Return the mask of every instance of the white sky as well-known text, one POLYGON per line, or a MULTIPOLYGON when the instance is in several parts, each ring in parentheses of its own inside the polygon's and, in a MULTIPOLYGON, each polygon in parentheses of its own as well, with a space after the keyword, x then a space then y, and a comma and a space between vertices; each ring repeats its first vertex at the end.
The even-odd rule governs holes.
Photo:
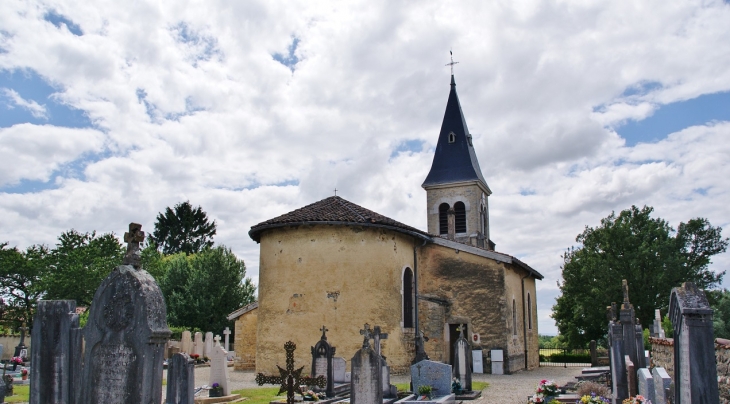
MULTIPOLYGON (((448 50, 455 51, 457 89, 484 175, 493 193, 490 199, 491 234, 498 251, 513 254, 546 276, 538 291, 539 332, 552 335, 557 331, 549 314, 556 296, 562 253, 586 226, 594 226, 612 211, 647 204, 674 226, 695 216, 707 217, 714 226, 729 226, 730 124, 726 114, 700 118, 696 111, 711 108, 730 111, 730 98, 702 98, 730 90, 730 5, 722 1, 462 1, 458 2, 408 1, 319 2, 313 1, 40 1, 8 0, 0 2, 0 71, 6 79, 0 83, 0 140, 0 240, 22 248, 35 243, 54 244, 59 233, 71 229, 122 234, 131 220, 151 232, 157 212, 185 200, 202 207, 218 223, 217 243, 225 244, 246 261, 249 276, 258 279, 258 246, 246 235, 251 225, 332 195, 334 188, 349 201, 425 230, 425 191, 419 188, 430 166, 449 90, 448 50), (688 116, 669 132, 651 118, 667 105, 688 116), (622 135, 622 125, 646 122, 639 135, 622 135), (64 111, 80 113, 87 124, 70 125, 64 111), (42 86, 54 88, 49 94, 38 95, 42 86)), ((713 269, 722 271, 730 261, 726 255, 716 257, 713 269)))

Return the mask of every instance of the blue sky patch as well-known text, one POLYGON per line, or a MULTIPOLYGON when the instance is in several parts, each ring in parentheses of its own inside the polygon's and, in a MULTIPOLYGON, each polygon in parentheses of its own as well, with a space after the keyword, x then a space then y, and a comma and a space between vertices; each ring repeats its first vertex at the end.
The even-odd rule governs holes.
POLYGON ((181 22, 172 28, 172 31, 177 35, 177 41, 188 46, 196 54, 192 55, 194 60, 193 65, 197 67, 197 62, 212 60, 213 56, 222 54, 218 46, 218 42, 215 37, 203 35, 193 29, 186 22, 181 22))
POLYGON ((272 55, 273 59, 277 61, 287 67, 293 72, 295 70, 295 66, 299 61, 298 57, 295 55, 298 45, 300 41, 299 38, 293 37, 292 42, 288 48, 288 55, 284 55, 280 53, 276 53, 272 55))
POLYGON ((703 125, 713 121, 730 121, 730 92, 715 93, 703 95, 689 100, 676 102, 661 106, 654 114, 640 121, 631 120, 616 128, 616 132, 626 140, 627 146, 634 146, 639 143, 647 143, 656 142, 666 138, 670 134, 692 126, 703 125))
POLYGON ((85 128, 93 126, 87 115, 82 110, 76 109, 60 102, 52 95, 60 90, 53 87, 34 71, 29 69, 22 70, 0 70, 0 127, 9 127, 19 123, 48 124, 64 127, 79 128, 85 128), (27 102, 33 102, 45 108, 45 115, 34 114, 32 110, 17 104, 13 99, 13 92, 27 102))
POLYGON ((645 95, 653 91, 661 89, 663 86, 660 82, 646 81, 644 82, 640 82, 626 88, 620 97, 623 98, 628 97, 645 95))
POLYGON ((390 158, 396 157, 399 153, 404 152, 413 152, 418 153, 423 151, 424 141, 417 139, 412 139, 410 140, 406 140, 402 142, 395 148, 391 154, 390 158))
POLYGON ((62 25, 65 25, 71 33, 77 36, 82 36, 83 33, 79 25, 62 15, 58 13, 54 10, 49 10, 44 16, 44 20, 48 21, 58 28, 61 28, 62 25))
POLYGON ((108 150, 98 153, 86 153, 82 155, 77 159, 60 165, 60 167, 52 172, 48 181, 34 180, 22 180, 17 183, 3 186, 0 186, 0 193, 18 194, 33 193, 41 192, 47 190, 60 188, 57 182, 59 178, 75 178, 85 182, 86 178, 84 172, 87 166, 94 163, 110 157, 112 155, 108 150))

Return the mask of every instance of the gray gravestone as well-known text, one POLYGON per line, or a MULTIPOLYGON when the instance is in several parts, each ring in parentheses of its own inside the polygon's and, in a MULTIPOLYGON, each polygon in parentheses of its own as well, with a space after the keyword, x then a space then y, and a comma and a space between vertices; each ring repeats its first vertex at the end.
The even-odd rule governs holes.
POLYGON ((629 396, 632 397, 637 394, 637 378, 636 380, 637 375, 635 370, 635 366, 628 355, 626 355, 625 358, 626 373, 627 377, 628 385, 629 396))
POLYGON ((164 347, 171 334, 166 322, 166 309, 163 296, 153 277, 139 267, 139 243, 145 238, 140 225, 130 223, 130 232, 125 234, 125 239, 129 244, 123 265, 116 267, 97 289, 84 332, 85 348, 81 390, 84 404, 96 404, 159 403, 162 395, 162 379, 164 347))
POLYGON ((327 397, 334 397, 334 376, 333 359, 336 349, 327 342, 326 332, 327 328, 323 325, 321 329, 322 335, 319 341, 311 348, 312 360, 312 366, 311 377, 323 376, 327 379, 325 391, 327 397))
POLYGON ((186 353, 177 353, 172 356, 168 363, 167 381, 166 404, 194 404, 194 389, 195 385, 194 380, 194 362, 186 353))
MULTIPOLYGON (((640 367, 642 361, 639 357, 636 336, 636 322, 634 309, 629 300, 628 284, 626 280, 622 280, 623 296, 624 301, 619 312, 619 319, 622 326, 623 344, 623 355, 628 355, 630 358, 632 363, 640 367)), ((643 348, 640 355, 643 356, 643 348)))
POLYGON ((464 331, 465 325, 459 326, 460 334, 454 345, 454 361, 453 376, 459 380, 464 391, 472 391, 472 386, 471 359, 470 355, 471 353, 471 349, 468 342, 464 336, 464 331))
POLYGON ((645 368, 640 368, 637 373, 638 385, 638 393, 648 399, 653 403, 655 403, 654 384, 654 380, 652 375, 649 369, 645 368))
POLYGON ((628 383, 623 345, 623 325, 613 320, 609 325, 609 347, 610 365, 612 377, 612 387, 613 397, 619 401, 628 398, 628 383))
POLYGON ((81 333, 79 329, 79 318, 75 313, 76 305, 74 300, 61 300, 57 301, 40 301, 37 307, 32 334, 33 348, 32 352, 30 376, 31 383, 29 402, 33 404, 61 404, 74 403, 77 399, 81 367, 81 333))
POLYGON ((203 356, 209 358, 212 352, 214 344, 214 336, 212 332, 208 332, 205 334, 204 349, 203 356))
POLYGON ((189 355, 193 353, 193 347, 191 335, 191 331, 186 330, 182 332, 182 336, 180 346, 182 352, 187 354, 189 355))
POLYGON ((655 312, 655 316, 654 320, 653 327, 652 337, 659 338, 665 338, 665 334, 661 324, 661 313, 660 309, 656 309, 655 312))
POLYGON ((653 404, 667 404, 666 392, 670 387, 672 380, 671 378, 663 367, 656 367, 652 369, 652 374, 654 381, 655 401, 652 401, 653 404))
POLYGON ((220 343, 220 336, 215 336, 215 345, 211 348, 210 355, 210 372, 209 385, 211 386, 215 383, 219 384, 223 390, 224 395, 230 395, 230 386, 227 365, 227 352, 222 347, 220 343))
POLYGON ((427 385, 433 387, 433 396, 443 396, 451 394, 451 381, 452 369, 451 365, 441 363, 428 360, 425 360, 411 366, 411 379, 414 393, 417 393, 420 386, 427 385))
POLYGON ((23 358, 27 358, 27 347, 24 342, 25 342, 25 338, 28 328, 25 322, 23 322, 21 327, 19 327, 20 336, 20 340, 19 344, 15 347, 14 356, 23 358), (22 353, 25 352, 25 354, 22 353))
POLYGON ((643 335, 643 330, 638 318, 636 319, 635 332, 636 361, 634 364, 636 369, 643 368, 647 368, 648 364, 646 358, 646 352, 644 348, 643 335))
POLYGON ((703 291, 690 282, 685 282, 681 287, 671 289, 669 314, 674 330, 674 375, 675 387, 674 402, 679 404, 690 403, 719 403, 719 395, 714 341, 713 336, 713 312, 703 291))
POLYGON ((362 348, 356 352, 351 361, 352 372, 351 373, 350 404, 369 404, 382 403, 383 399, 381 363, 381 357, 370 346, 369 341, 372 337, 369 327, 366 323, 365 329, 360 331, 364 338, 362 348))
POLYGON ((204 349, 203 340, 203 336, 201 332, 196 332, 194 335, 194 341, 193 348, 194 354, 198 355, 201 360, 203 359, 203 347, 204 349))
POLYGON ((333 373, 334 383, 339 384, 350 382, 346 378, 346 360, 341 357, 335 357, 332 361, 333 369, 333 373))

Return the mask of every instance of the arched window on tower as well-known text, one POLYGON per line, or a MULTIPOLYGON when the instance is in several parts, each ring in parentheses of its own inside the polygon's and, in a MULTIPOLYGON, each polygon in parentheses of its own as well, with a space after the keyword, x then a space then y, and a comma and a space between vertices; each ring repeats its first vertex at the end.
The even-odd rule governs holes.
POLYGON ((527 309, 528 321, 528 329, 532 330, 532 312, 531 297, 529 292, 528 291, 527 300, 527 305, 528 311, 527 309))
POLYGON ((403 277, 403 328, 414 328, 414 300, 413 273, 410 268, 406 268, 403 277))
POLYGON ((448 215, 449 205, 446 203, 442 203, 439 207, 439 234, 443 235, 444 234, 448 234, 448 215))
POLYGON ((467 233, 466 221, 466 217, 465 206, 463 202, 459 201, 454 204, 455 222, 455 233, 467 233))
POLYGON ((515 299, 513 299, 512 312, 512 316, 513 324, 512 329, 513 327, 513 335, 517 335, 517 316, 516 303, 515 299))

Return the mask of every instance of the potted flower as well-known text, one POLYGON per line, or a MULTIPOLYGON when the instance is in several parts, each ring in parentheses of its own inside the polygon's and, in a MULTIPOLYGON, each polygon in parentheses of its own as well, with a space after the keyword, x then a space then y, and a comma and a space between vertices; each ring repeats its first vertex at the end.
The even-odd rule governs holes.
POLYGON ((191 354, 190 357, 194 360, 196 364, 200 364, 201 363, 200 356, 199 354, 191 354))
POLYGON ((651 404, 651 401, 641 395, 637 395, 637 396, 627 398, 622 401, 622 404, 651 404))
POLYGON ((543 396, 545 402, 549 403, 554 396, 555 398, 558 394, 558 385, 553 381, 544 379, 539 382, 537 389, 535 393, 543 396))
POLYGON ((544 394, 539 393, 537 393, 528 398, 528 404, 544 404, 546 403, 544 394))
POLYGON ((17 370, 17 366, 22 364, 23 362, 22 358, 18 356, 16 356, 11 358, 11 362, 13 366, 12 370, 15 371, 17 370))
POLYGON ((420 385, 418 389, 419 396, 419 400, 427 399, 431 399, 433 390, 432 386, 428 385, 420 385))
POLYGON ((452 393, 456 394, 457 395, 461 394, 462 390, 462 387, 460 382, 459 379, 455 378, 454 378, 452 382, 452 393))
POLYGON ((21 371, 21 374, 22 380, 27 380, 28 376, 28 370, 25 368, 24 367, 21 371))
POLYGON ((218 384, 220 383, 214 383, 209 391, 209 397, 223 397, 223 388, 218 384))
POLYGON ((590 395, 583 395, 578 402, 578 403, 583 404, 605 404, 610 403, 610 400, 601 396, 597 396, 593 391, 590 395))

